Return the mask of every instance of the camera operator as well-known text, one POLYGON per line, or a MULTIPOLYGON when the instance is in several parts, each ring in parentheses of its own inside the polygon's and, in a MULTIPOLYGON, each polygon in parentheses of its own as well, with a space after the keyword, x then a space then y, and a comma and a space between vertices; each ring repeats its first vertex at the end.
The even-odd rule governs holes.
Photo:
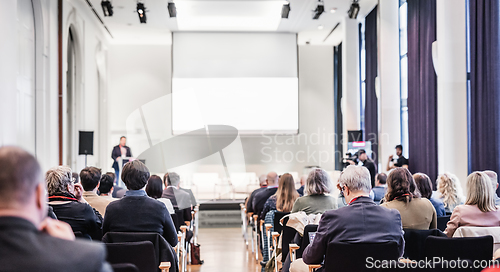
MULTIPOLYGON (((368 169, 370 173, 371 181, 371 183, 372 189, 375 185, 375 176, 377 173, 377 169, 374 163, 367 155, 365 150, 363 149, 359 149, 357 153, 357 156, 359 160, 363 163, 362 165, 368 169)), ((352 160, 347 160, 351 165, 355 165, 356 163, 352 160)))
POLYGON ((402 145, 398 145, 394 148, 396 149, 396 154, 398 157, 398 159, 397 160, 393 158, 393 155, 390 155, 389 158, 387 165, 387 171, 389 171, 392 169, 399 167, 408 168, 409 163, 408 159, 403 156, 402 151, 403 153, 403 149, 402 145), (396 161, 395 163, 393 162, 396 161))

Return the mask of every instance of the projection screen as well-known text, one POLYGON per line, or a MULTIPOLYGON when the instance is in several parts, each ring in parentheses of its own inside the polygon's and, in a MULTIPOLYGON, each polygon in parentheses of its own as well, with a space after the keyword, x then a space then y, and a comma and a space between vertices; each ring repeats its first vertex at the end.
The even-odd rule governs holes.
POLYGON ((296 134, 298 130, 298 87, 297 64, 297 45, 296 34, 284 33, 204 33, 183 32, 173 34, 172 120, 173 133, 177 135, 212 125, 227 125, 235 127, 242 134, 296 134))

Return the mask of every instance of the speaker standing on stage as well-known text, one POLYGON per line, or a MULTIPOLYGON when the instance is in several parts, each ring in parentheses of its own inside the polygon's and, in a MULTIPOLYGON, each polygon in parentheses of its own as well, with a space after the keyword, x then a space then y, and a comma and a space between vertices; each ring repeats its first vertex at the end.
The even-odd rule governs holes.
MULTIPOLYGON (((119 175, 119 165, 118 165, 120 157, 132 157, 131 149, 127 146, 126 145, 126 138, 127 137, 123 136, 120 139, 120 144, 114 147, 112 152, 112 156, 111 156, 114 161, 113 165, 112 166, 114 169, 116 174, 117 180, 118 181, 120 176, 119 175)), ((127 160, 123 160, 122 165, 129 161, 127 160)))

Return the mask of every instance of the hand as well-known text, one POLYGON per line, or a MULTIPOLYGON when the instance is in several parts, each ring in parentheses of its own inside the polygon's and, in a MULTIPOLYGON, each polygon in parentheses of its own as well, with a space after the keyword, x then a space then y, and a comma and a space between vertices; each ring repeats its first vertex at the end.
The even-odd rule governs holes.
POLYGON ((87 203, 85 199, 83 198, 83 194, 84 190, 82 185, 80 183, 76 183, 75 185, 74 183, 74 194, 76 198, 79 202, 86 203, 87 203))
POLYGON ((347 160, 348 163, 350 163, 350 165, 355 165, 355 162, 351 160, 347 160))
POLYGON ((392 162, 393 158, 393 155, 390 155, 389 157, 389 161, 390 159, 392 162))
POLYGON ((45 220, 41 222, 40 227, 39 226, 40 231, 44 232, 53 237, 54 237, 67 240, 75 240, 75 238, 74 234, 70 225, 64 222, 55 220, 50 218, 46 218, 45 220))
POLYGON ((115 160, 116 162, 120 162, 121 159, 121 155, 119 158, 118 156, 115 160))

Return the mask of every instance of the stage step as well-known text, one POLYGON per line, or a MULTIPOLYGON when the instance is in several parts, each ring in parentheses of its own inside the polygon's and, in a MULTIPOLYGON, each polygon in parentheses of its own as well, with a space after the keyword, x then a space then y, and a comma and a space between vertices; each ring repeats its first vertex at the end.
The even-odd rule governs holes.
POLYGON ((239 204, 243 202, 240 201, 208 201, 210 202, 201 203, 199 216, 200 228, 224 228, 241 227, 242 222, 241 219, 241 212, 239 204))

